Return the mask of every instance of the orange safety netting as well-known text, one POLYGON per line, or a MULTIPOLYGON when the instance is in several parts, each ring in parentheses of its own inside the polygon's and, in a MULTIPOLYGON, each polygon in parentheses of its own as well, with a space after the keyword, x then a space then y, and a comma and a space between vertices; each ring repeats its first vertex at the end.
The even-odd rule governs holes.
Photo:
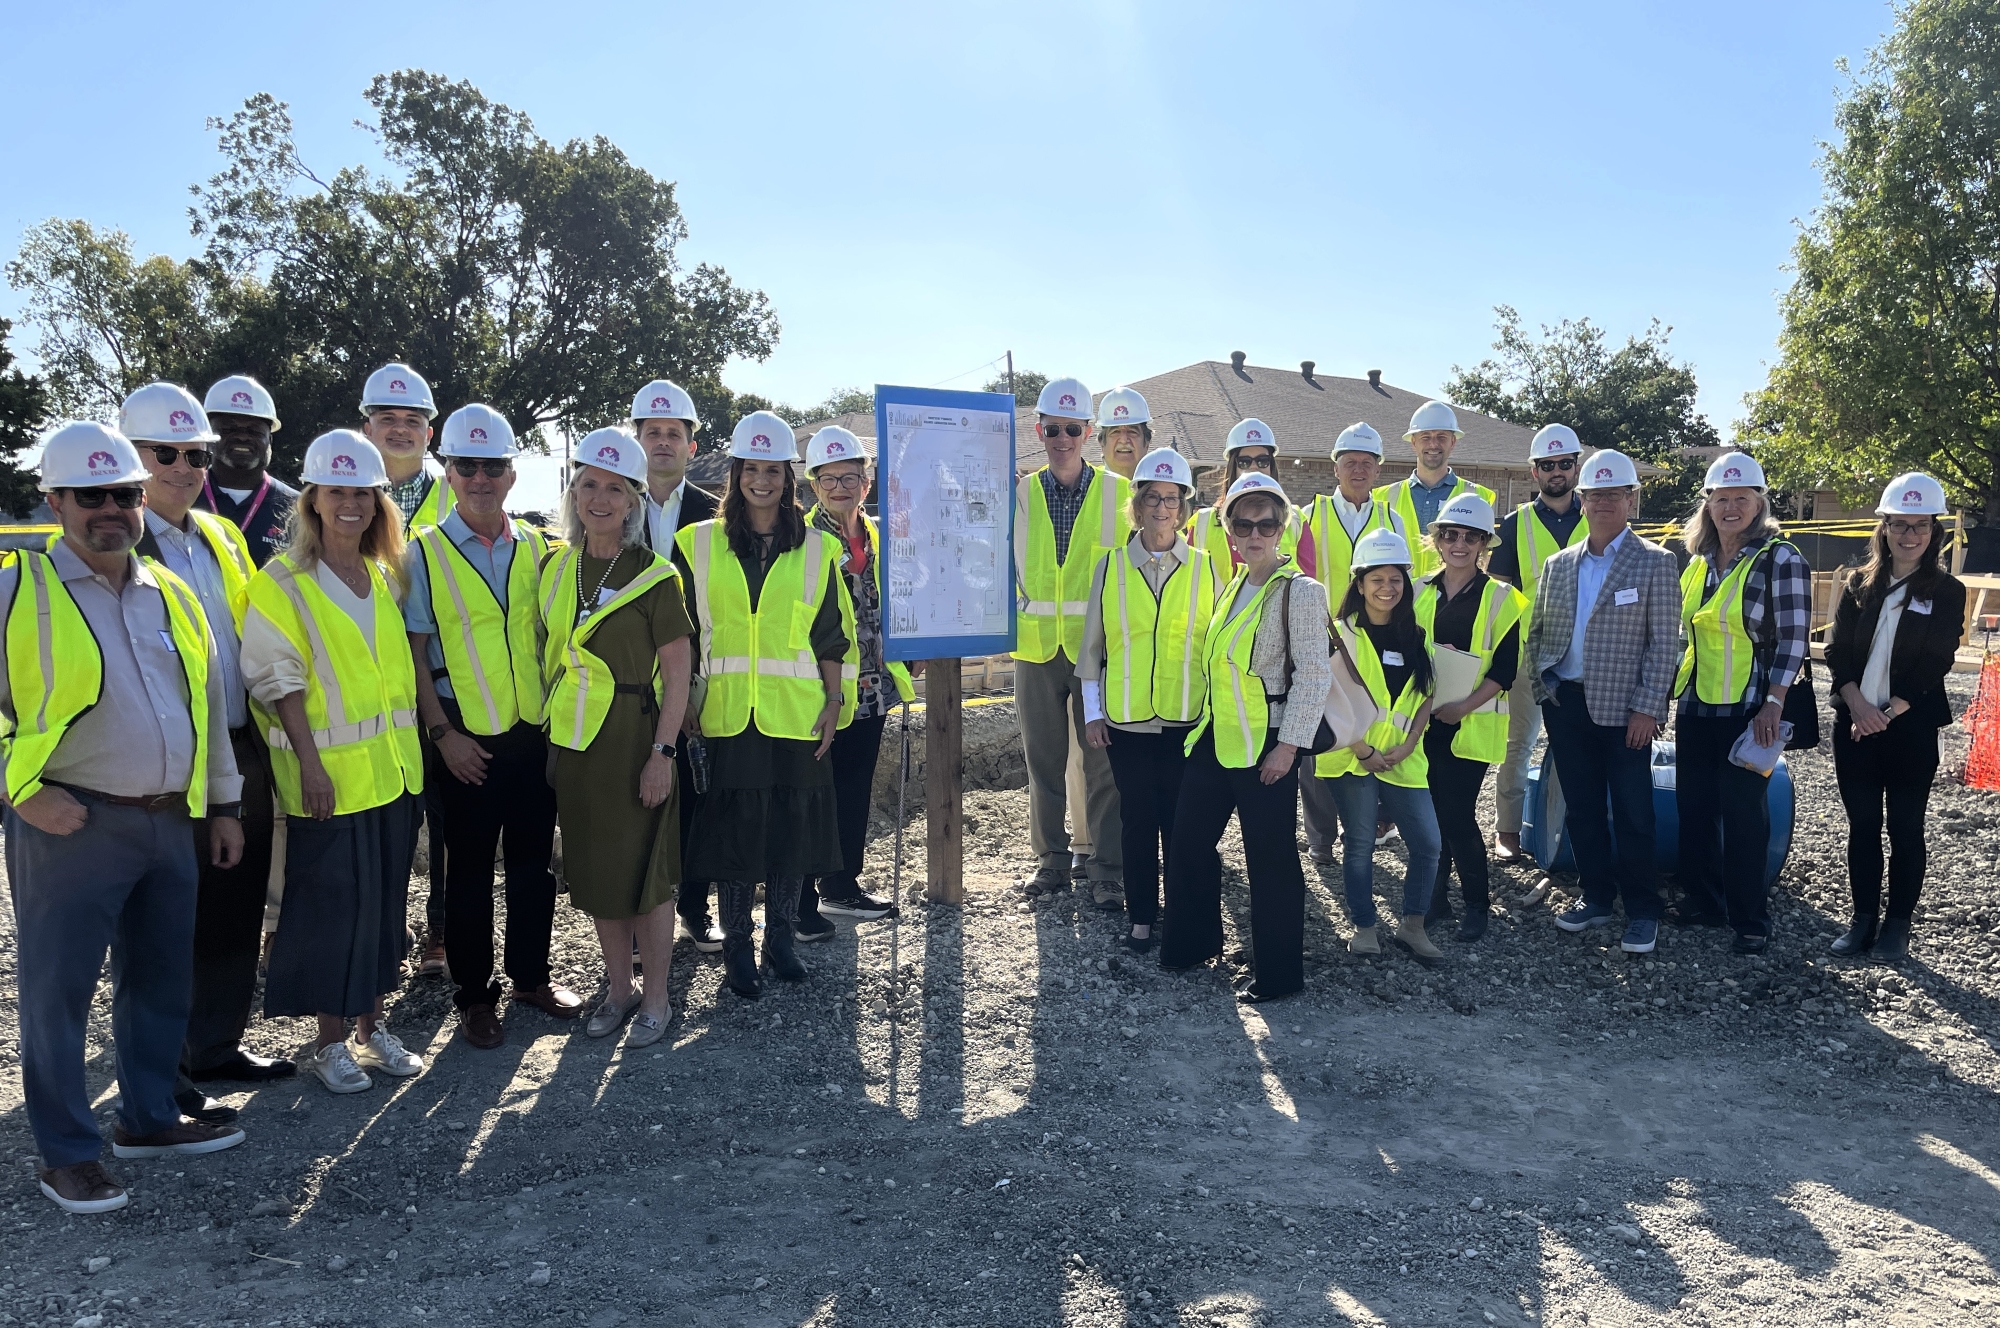
POLYGON ((1989 650, 1984 656, 1979 684, 1975 698, 1964 714, 1963 722, 1970 736, 1970 741, 1963 779, 1967 786, 1987 790, 2000 790, 2000 654, 1989 650))

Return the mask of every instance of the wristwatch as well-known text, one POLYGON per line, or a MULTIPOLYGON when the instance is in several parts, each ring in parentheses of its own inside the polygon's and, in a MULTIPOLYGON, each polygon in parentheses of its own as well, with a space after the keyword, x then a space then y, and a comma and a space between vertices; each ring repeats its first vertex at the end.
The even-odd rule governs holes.
POLYGON ((676 758, 678 754, 678 749, 676 745, 667 743, 656 742, 651 744, 652 750, 671 760, 676 758))
POLYGON ((429 727, 426 731, 428 739, 434 744, 440 740, 442 736, 451 731, 451 725, 447 723, 440 723, 429 727))
POLYGON ((242 811, 242 802, 212 804, 207 807, 206 812, 208 818, 224 817, 234 819, 241 819, 242 811))

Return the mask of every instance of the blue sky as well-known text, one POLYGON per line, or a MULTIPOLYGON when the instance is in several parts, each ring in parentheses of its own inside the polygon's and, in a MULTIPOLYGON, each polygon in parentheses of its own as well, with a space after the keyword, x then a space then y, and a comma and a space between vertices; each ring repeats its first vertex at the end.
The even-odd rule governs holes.
MULTIPOLYGON (((775 355, 727 371, 730 386, 804 404, 845 386, 884 382, 977 388, 997 355, 1101 388, 1242 349, 1257 363, 1357 376, 1378 367, 1390 382, 1425 392, 1488 352, 1494 304, 1513 303, 1531 324, 1587 315, 1621 338, 1658 316, 1701 378, 1703 407, 1725 432, 1771 359, 1794 224, 1818 199, 1817 144, 1831 133, 1840 56, 1859 64, 1894 18, 1881 0, 1737 3, 1150 5, 1107 3, 939 5, 39 5, 1 0, 0 253, 43 217, 78 216, 127 230, 142 251, 188 255, 187 189, 218 162, 202 121, 265 89, 291 104, 304 157, 322 173, 372 157, 360 93, 372 73, 413 65, 470 80, 557 140, 602 133, 655 174, 675 181, 693 235, 682 251, 768 293, 785 329, 775 355)), ((0 286, 0 314, 18 310, 18 296, 0 286)))

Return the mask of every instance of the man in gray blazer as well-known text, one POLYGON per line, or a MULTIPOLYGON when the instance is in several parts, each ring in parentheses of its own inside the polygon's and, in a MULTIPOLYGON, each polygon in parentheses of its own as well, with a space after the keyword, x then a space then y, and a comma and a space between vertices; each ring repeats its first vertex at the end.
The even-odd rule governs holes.
POLYGON ((1621 948, 1641 954, 1654 950, 1663 903, 1656 864, 1650 747, 1666 713, 1680 654, 1681 598, 1676 560, 1670 551, 1628 530, 1640 497, 1636 468, 1628 457, 1606 449, 1587 458, 1578 487, 1588 528, 1587 540, 1556 553, 1545 565, 1525 651, 1535 699, 1539 703, 1567 805, 1566 825, 1577 859, 1585 902, 1556 918, 1557 925, 1573 933, 1614 923, 1614 902, 1622 895, 1627 922, 1621 948))

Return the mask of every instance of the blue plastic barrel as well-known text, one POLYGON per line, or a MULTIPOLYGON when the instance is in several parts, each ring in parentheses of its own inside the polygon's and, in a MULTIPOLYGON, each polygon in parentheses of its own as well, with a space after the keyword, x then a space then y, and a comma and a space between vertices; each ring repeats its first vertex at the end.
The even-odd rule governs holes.
MULTIPOLYGON (((1576 871, 1573 847, 1565 827, 1548 824, 1548 797, 1542 781, 1542 766, 1530 768, 1522 834, 1523 846, 1545 870, 1572 872, 1576 871)), ((1675 873, 1678 863, 1678 809, 1675 788, 1662 786, 1662 772, 1674 772, 1674 744, 1656 741, 1654 755, 1655 860, 1662 873, 1675 873)), ((1782 758, 1767 782, 1771 832, 1767 859, 1766 886, 1775 882, 1789 855, 1794 829, 1794 788, 1787 761, 1782 758)))

